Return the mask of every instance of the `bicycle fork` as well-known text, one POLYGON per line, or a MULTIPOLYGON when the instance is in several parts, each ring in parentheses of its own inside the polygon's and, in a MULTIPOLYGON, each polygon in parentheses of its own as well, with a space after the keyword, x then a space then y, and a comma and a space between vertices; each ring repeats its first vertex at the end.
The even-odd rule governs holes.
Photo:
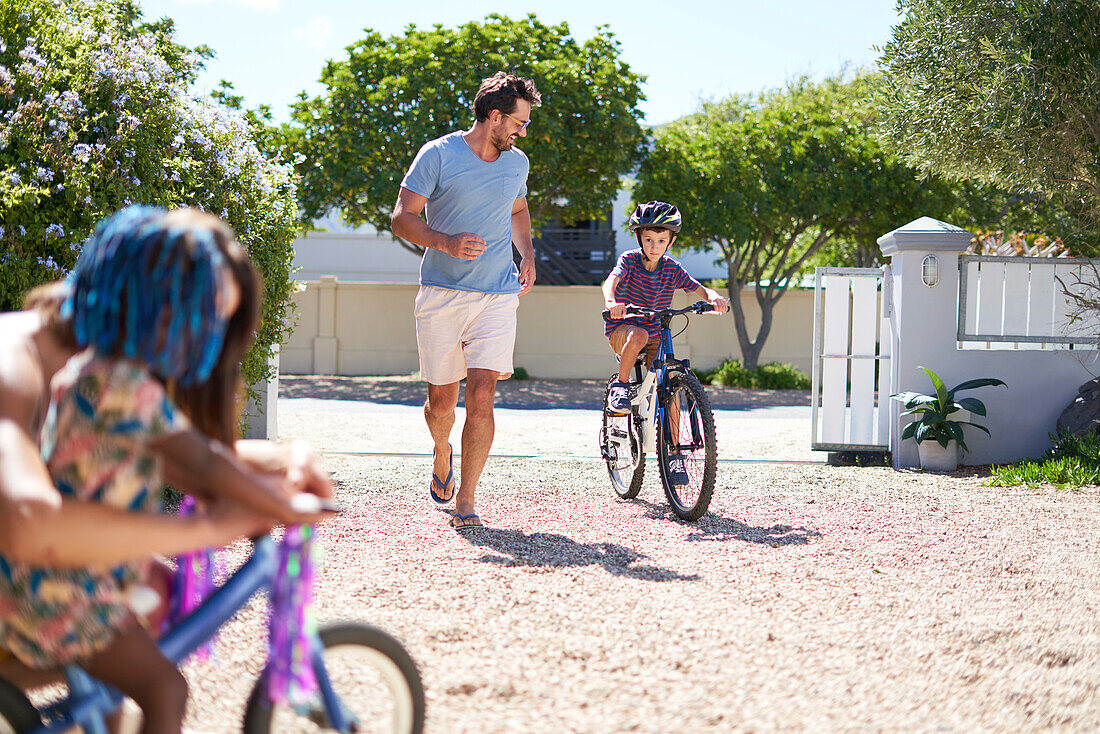
POLYGON ((351 726, 358 723, 354 715, 343 703, 333 687, 323 660, 324 646, 319 636, 314 632, 313 639, 313 667, 319 693, 329 727, 339 732, 344 733, 351 731, 351 726))

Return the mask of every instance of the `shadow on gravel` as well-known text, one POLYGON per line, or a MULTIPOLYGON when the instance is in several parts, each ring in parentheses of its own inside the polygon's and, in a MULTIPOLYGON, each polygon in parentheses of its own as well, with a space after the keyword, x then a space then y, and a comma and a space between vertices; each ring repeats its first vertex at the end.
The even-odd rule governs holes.
POLYGON ((610 574, 646 581, 664 582, 671 581, 696 581, 701 578, 698 574, 684 575, 652 565, 639 564, 648 558, 629 548, 613 543, 580 543, 560 534, 539 532, 529 534, 520 530, 485 527, 460 533, 471 544, 490 549, 501 555, 487 554, 480 557, 478 561, 507 567, 522 566, 548 568, 569 568, 591 566, 600 566, 610 574))
POLYGON ((667 505, 660 505, 641 500, 634 500, 646 508, 648 518, 679 522, 691 528, 692 532, 685 539, 690 542, 707 541, 723 542, 736 541, 764 544, 774 547, 809 544, 823 537, 819 531, 801 527, 796 528, 785 525, 774 525, 770 527, 758 527, 749 525, 733 519, 711 514, 707 514, 693 523, 687 523, 674 514, 667 505))
MULTIPOLYGON (((361 401, 402 405, 422 405, 426 397, 426 384, 421 380, 406 376, 381 377, 313 376, 296 376, 282 375, 279 381, 279 395, 283 398, 305 398, 361 401)), ((604 398, 605 381, 599 380, 533 380, 506 380, 498 383, 495 403, 497 407, 522 410, 557 409, 590 409, 598 412, 604 398)), ((709 386, 706 390, 713 408, 719 410, 749 410, 763 407, 810 406, 810 391, 780 390, 755 390, 709 386)), ((464 405, 464 393, 460 393, 460 405, 464 405)))
POLYGON ((331 400, 361 401, 403 405, 422 405, 426 397, 426 383, 405 378, 373 378, 369 379, 337 376, 279 376, 279 397, 284 398, 309 398, 331 400))

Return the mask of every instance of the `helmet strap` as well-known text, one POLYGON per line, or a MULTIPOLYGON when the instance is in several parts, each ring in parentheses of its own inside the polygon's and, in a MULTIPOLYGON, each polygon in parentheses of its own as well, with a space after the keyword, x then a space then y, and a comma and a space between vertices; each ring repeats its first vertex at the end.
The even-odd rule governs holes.
POLYGON ((635 232, 638 245, 641 252, 642 258, 644 262, 649 263, 654 261, 650 259, 642 245, 640 231, 640 229, 635 232))

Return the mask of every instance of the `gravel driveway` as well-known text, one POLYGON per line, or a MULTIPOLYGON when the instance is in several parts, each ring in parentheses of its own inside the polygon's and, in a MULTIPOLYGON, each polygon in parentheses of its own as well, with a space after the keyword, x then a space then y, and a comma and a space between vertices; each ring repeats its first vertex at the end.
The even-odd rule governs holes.
MULTIPOLYGON (((1100 491, 985 487, 978 469, 941 476, 876 467, 831 467, 809 449, 808 395, 714 389, 721 460, 711 512, 695 524, 680 523, 668 510, 653 462, 639 500, 617 500, 595 451, 599 382, 510 382, 500 385, 497 440, 479 490, 479 510, 489 527, 456 532, 447 527, 448 514, 428 499, 429 443, 420 413, 423 385, 393 378, 283 378, 279 420, 281 438, 303 437, 324 452, 347 510, 319 532, 328 549, 318 592, 320 619, 351 617, 373 622, 400 638, 418 662, 426 687, 431 732, 1027 731, 1100 731, 1100 491)), ((263 609, 256 603, 227 630, 214 664, 190 666, 193 701, 188 726, 199 731, 233 731, 258 665, 263 609)))

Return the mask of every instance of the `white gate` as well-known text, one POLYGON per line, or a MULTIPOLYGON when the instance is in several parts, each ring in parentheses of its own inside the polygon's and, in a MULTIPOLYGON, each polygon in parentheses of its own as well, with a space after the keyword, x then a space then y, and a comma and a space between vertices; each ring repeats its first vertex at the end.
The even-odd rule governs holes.
POLYGON ((812 449, 826 451, 889 450, 889 421, 891 323, 888 317, 889 297, 886 291, 889 281, 886 268, 815 268, 815 292, 812 385, 812 449))

